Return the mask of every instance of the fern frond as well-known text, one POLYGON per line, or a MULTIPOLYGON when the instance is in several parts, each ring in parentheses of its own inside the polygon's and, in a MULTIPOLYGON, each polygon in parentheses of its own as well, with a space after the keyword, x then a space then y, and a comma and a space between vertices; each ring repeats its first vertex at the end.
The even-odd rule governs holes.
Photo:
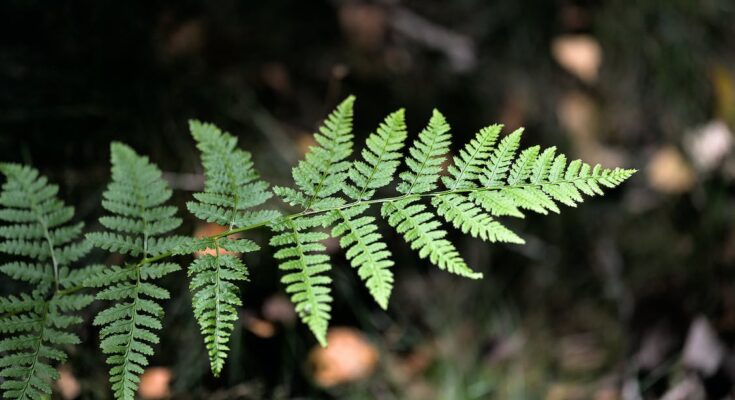
POLYGON ((185 240, 177 237, 161 237, 181 225, 181 220, 175 216, 176 208, 164 204, 173 194, 162 178, 160 170, 145 157, 138 155, 129 146, 114 142, 111 146, 112 180, 104 193, 103 207, 112 214, 101 218, 100 222, 109 231, 87 234, 88 240, 98 247, 111 251, 140 257, 139 261, 123 267, 114 266, 92 271, 84 284, 101 288, 96 298, 114 303, 97 315, 93 324, 100 326, 101 350, 108 355, 107 362, 111 367, 110 378, 115 399, 133 399, 143 370, 154 351, 152 346, 160 340, 155 332, 161 328, 163 309, 156 301, 169 298, 168 291, 150 281, 180 269, 177 264, 149 262, 147 258, 167 254, 185 240))
POLYGON ((323 209, 333 207, 342 203, 342 199, 333 195, 341 190, 346 179, 351 164, 346 159, 352 154, 352 124, 354 96, 349 96, 330 114, 314 137, 318 145, 311 147, 305 157, 293 170, 292 174, 298 190, 280 187, 275 187, 274 192, 288 203, 308 209, 323 209))
POLYGON ((281 280, 295 305, 295 310, 304 323, 308 326, 322 346, 326 346, 326 336, 331 309, 331 290, 329 286, 331 278, 323 274, 330 271, 329 258, 325 253, 326 247, 320 242, 328 238, 328 235, 322 232, 306 231, 314 226, 315 221, 307 218, 287 219, 274 224, 270 227, 278 234, 271 238, 270 245, 279 249, 273 256, 280 261, 279 268, 286 273, 281 280))
MULTIPOLYGON (((391 254, 377 232, 375 218, 371 216, 362 216, 369 206, 356 206, 337 211, 337 223, 332 230, 332 237, 341 237, 340 244, 352 266, 356 268, 361 279, 365 281, 367 287, 373 297, 382 308, 386 310, 393 285, 393 274, 389 268, 395 264, 390 259, 391 254)), ((348 175, 353 184, 344 185, 343 192, 354 201, 367 200, 373 197, 376 190, 389 185, 400 163, 401 153, 407 135, 405 123, 404 109, 401 109, 387 116, 375 132, 366 139, 366 147, 361 154, 363 159, 354 161, 348 175)))
POLYGON ((90 247, 80 240, 83 224, 70 224, 74 211, 57 198, 58 186, 51 184, 33 168, 14 164, 0 164, 0 171, 7 179, 0 194, 0 220, 10 223, 0 227, 0 252, 25 258, 0 265, 0 271, 12 278, 32 284, 34 289, 18 296, 11 295, 0 299, 0 331, 6 337, 0 341, 0 376, 5 378, 0 387, 4 392, 4 397, 11 399, 35 399, 48 397, 51 393, 51 382, 59 377, 53 365, 64 360, 68 357, 62 349, 67 346, 79 343, 79 338, 71 330, 72 326, 81 322, 81 318, 73 314, 91 303, 93 297, 86 295, 65 294, 59 291, 68 288, 68 276, 78 270, 70 270, 69 266, 87 253, 90 247))
POLYGON ((419 135, 409 150, 410 156, 405 160, 409 169, 399 175, 402 180, 397 187, 398 192, 405 194, 403 199, 387 201, 382 205, 381 214, 404 238, 419 254, 420 258, 428 258, 431 263, 448 272, 474 279, 480 278, 483 274, 472 271, 463 260, 452 243, 445 238, 447 233, 426 206, 420 203, 418 197, 405 197, 410 195, 429 192, 437 187, 443 163, 449 150, 450 142, 449 126, 441 113, 434 109, 428 125, 419 135))
MULTIPOLYGON (((327 234, 311 229, 319 226, 326 227, 335 222, 339 217, 337 213, 327 212, 287 219, 271 224, 271 228, 278 234, 271 239, 270 246, 281 247, 274 256, 281 261, 279 268, 286 272, 281 281, 285 285, 298 314, 311 330, 321 345, 326 345, 326 334, 331 309, 330 278, 322 274, 330 270, 329 258, 324 252, 325 246, 319 242, 328 238, 327 234)), ((336 194, 345 188, 352 164, 346 159, 351 155, 353 145, 352 124, 354 96, 348 96, 328 117, 315 135, 317 146, 311 146, 305 157, 292 171, 297 188, 274 187, 274 192, 288 204, 304 208, 304 212, 311 210, 326 210, 342 206, 346 201, 336 194)), ((369 184, 373 180, 367 176, 364 183, 369 184)), ((372 189, 366 186, 365 191, 372 189)))
MULTIPOLYGON (((204 192, 194 194, 196 201, 187 202, 187 207, 197 218, 225 226, 230 229, 262 223, 278 218, 281 214, 273 210, 251 210, 265 203, 272 195, 267 182, 261 180, 254 168, 251 154, 237 148, 237 139, 213 125, 190 120, 190 129, 200 151, 206 179, 204 192)), ((224 365, 229 348, 228 342, 238 316, 236 306, 242 306, 237 283, 247 279, 247 267, 237 258, 228 254, 221 254, 222 249, 241 253, 258 251, 260 246, 246 239, 234 240, 216 239, 189 242, 189 252, 199 251, 202 244, 215 250, 215 255, 206 255, 195 260, 189 267, 190 289, 193 294, 193 310, 200 327, 209 356, 212 373, 218 377, 224 365)))
MULTIPOLYGON (((454 157, 454 164, 448 167, 449 175, 443 178, 443 182, 449 191, 466 189, 470 192, 440 194, 431 200, 439 215, 463 232, 490 242, 525 243, 520 237, 489 215, 503 215, 507 214, 521 216, 513 203, 504 205, 503 198, 496 199, 497 193, 482 191, 473 191, 477 186, 479 178, 485 174, 484 166, 490 162, 497 162, 504 157, 493 149, 502 128, 502 125, 493 125, 480 130, 472 140, 461 150, 458 157, 454 157), (474 204, 476 200, 485 205, 491 214, 474 204), (493 204, 493 200, 500 201, 498 205, 493 204)), ((525 174, 525 165, 530 162, 526 161, 515 170, 511 171, 512 179, 518 179, 521 174, 525 174)), ((507 146, 507 138, 501 146, 507 146)), ((530 151, 526 158, 532 156, 530 151)))
POLYGON ((371 205, 382 204, 381 215, 421 257, 448 272, 474 279, 483 277, 466 264, 442 227, 441 218, 464 233, 491 242, 524 243, 496 218, 503 216, 523 218, 526 210, 543 214, 559 211, 559 203, 574 207, 588 196, 599 195, 629 178, 636 170, 594 167, 579 160, 569 161, 553 147, 542 151, 537 145, 520 151, 521 129, 499 140, 500 124, 483 128, 459 152, 442 177, 451 139, 449 125, 437 109, 406 153, 406 171, 400 173, 395 197, 375 198, 376 193, 394 180, 407 136, 403 109, 390 114, 368 138, 359 160, 349 162, 353 147, 352 125, 354 96, 338 105, 315 134, 316 143, 293 170, 294 187, 275 187, 272 192, 299 210, 288 216, 260 207, 272 196, 267 183, 255 172, 251 154, 237 148, 237 139, 213 125, 192 120, 189 127, 203 158, 205 188, 186 205, 197 218, 229 228, 222 233, 195 239, 171 235, 181 224, 176 207, 166 204, 173 195, 156 166, 121 143, 111 144, 112 178, 101 202, 108 214, 99 219, 104 231, 87 234, 87 241, 78 241, 84 225, 70 223, 75 211, 56 198, 58 187, 51 184, 34 169, 13 164, 0 164, 0 171, 7 176, 0 199, 0 251, 15 257, 0 266, 0 272, 31 287, 25 292, 0 297, 0 386, 6 398, 49 398, 52 380, 58 375, 52 365, 65 359, 64 347, 80 342, 70 328, 82 320, 75 314, 94 300, 93 296, 77 293, 85 287, 99 288, 96 298, 111 302, 96 317, 93 324, 100 326, 101 348, 108 358, 110 380, 115 399, 134 399, 144 368, 153 354, 164 311, 160 301, 170 296, 156 281, 181 268, 165 258, 213 249, 213 253, 197 257, 188 269, 194 314, 202 333, 214 375, 222 373, 241 302, 238 285, 248 278, 248 268, 235 254, 260 250, 254 241, 233 236, 266 225, 276 234, 269 240, 284 274, 282 280, 299 316, 324 347, 332 308, 330 265, 324 242, 330 235, 338 239, 349 261, 381 308, 387 308, 393 285, 391 254, 378 231, 376 218, 366 213, 371 205), (89 251, 90 245, 132 258, 122 265, 70 268, 89 251))

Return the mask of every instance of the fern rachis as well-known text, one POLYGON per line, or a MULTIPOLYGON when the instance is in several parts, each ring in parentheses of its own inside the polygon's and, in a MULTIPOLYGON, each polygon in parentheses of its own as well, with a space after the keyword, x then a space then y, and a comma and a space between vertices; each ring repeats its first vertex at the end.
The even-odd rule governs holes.
POLYGON ((502 224, 499 217, 525 217, 521 209, 540 213, 559 212, 557 202, 573 207, 585 196, 602 194, 601 186, 614 188, 632 175, 635 170, 609 169, 568 160, 553 148, 533 147, 520 151, 521 129, 500 139, 501 125, 485 127, 456 155, 443 175, 451 141, 450 127, 440 112, 434 110, 429 122, 403 155, 407 134, 403 109, 391 113, 368 138, 358 160, 349 161, 353 148, 352 125, 354 98, 349 96, 326 120, 315 136, 317 142, 293 170, 294 187, 273 187, 273 193, 298 210, 288 216, 262 206, 273 194, 255 170, 252 155, 238 148, 236 138, 210 124, 193 121, 189 125, 204 167, 205 187, 186 206, 197 219, 226 226, 225 232, 196 240, 170 235, 180 224, 176 208, 165 204, 172 195, 156 166, 123 144, 112 144, 112 181, 104 195, 103 206, 110 214, 99 219, 107 231, 88 234, 86 242, 74 243, 83 227, 65 225, 71 218, 70 211, 53 198, 57 191, 25 166, 2 167, 9 179, 0 198, 0 219, 11 224, 0 228, 1 251, 32 260, 17 260, 0 267, 0 272, 33 285, 35 290, 16 296, 0 297, 0 332, 12 335, 0 342, 0 368, 8 378, 1 384, 8 397, 32 397, 25 393, 48 393, 54 373, 49 363, 64 358, 53 346, 75 343, 72 333, 57 334, 53 344, 44 333, 53 318, 56 328, 65 329, 79 320, 60 314, 78 310, 92 302, 92 296, 76 293, 84 287, 100 288, 96 298, 112 303, 94 319, 101 328, 102 351, 109 355, 110 379, 116 399, 133 399, 143 369, 153 354, 164 309, 160 302, 170 295, 154 281, 181 268, 177 264, 163 261, 171 256, 193 254, 210 247, 214 253, 197 257, 188 268, 194 317, 199 324, 214 376, 224 368, 238 307, 243 304, 238 286, 249 277, 245 263, 231 252, 246 253, 260 250, 258 243, 235 235, 266 226, 274 233, 269 242, 284 274, 281 279, 300 317, 324 346, 332 305, 330 263, 323 240, 337 237, 346 257, 381 308, 387 308, 393 285, 392 255, 378 230, 378 218, 387 221, 421 257, 448 272, 475 279, 483 275, 470 269, 448 237, 443 222, 482 240, 522 243, 523 239, 502 224), (129 257, 127 265, 70 270, 67 266, 82 257, 90 245, 129 257), (18 199, 18 179, 25 179, 47 210, 39 214, 18 199), (397 174, 396 195, 376 198, 377 191, 389 186, 397 174), (370 214, 372 205, 380 205, 378 215, 370 214))

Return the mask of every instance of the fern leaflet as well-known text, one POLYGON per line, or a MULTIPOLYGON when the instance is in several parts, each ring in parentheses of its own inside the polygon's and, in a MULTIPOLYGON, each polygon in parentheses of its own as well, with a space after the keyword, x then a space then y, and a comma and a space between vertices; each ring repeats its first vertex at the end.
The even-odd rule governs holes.
MULTIPOLYGON (((187 207, 197 218, 233 228, 257 224, 277 218, 281 214, 272 210, 251 210, 267 201, 272 195, 268 190, 268 184, 260 179, 253 167, 251 154, 237 148, 237 139, 229 134, 221 131, 214 125, 191 120, 190 129, 200 151, 206 178, 204 192, 195 194, 196 201, 187 202, 187 207)), ((221 254, 223 249, 238 252, 253 252, 260 249, 258 245, 247 239, 233 240, 215 238, 194 243, 194 248, 187 248, 188 252, 197 251, 202 245, 214 249, 214 255, 207 254, 195 260, 187 271, 191 279, 190 288, 193 294, 193 307, 195 316, 200 326, 209 355, 211 368, 214 375, 219 376, 224 365, 229 348, 228 342, 238 316, 236 307, 242 305, 236 283, 247 279, 247 269, 240 259, 230 254, 221 254)))
POLYGON ((293 169, 292 174, 298 189, 279 187, 274 188, 275 193, 290 205, 301 206, 305 210, 312 209, 316 210, 329 208, 341 204, 345 201, 339 197, 333 195, 342 189, 342 184, 347 177, 350 164, 346 159, 352 154, 352 122, 354 97, 350 96, 345 100, 330 114, 314 137, 318 145, 310 148, 304 159, 293 169))
POLYGON ((474 279, 481 278, 482 274, 472 271, 463 260, 452 243, 445 238, 447 233, 426 206, 419 202, 419 197, 410 195, 427 193, 435 189, 442 170, 442 165, 449 150, 450 141, 449 126, 442 114, 434 110, 428 125, 419 135, 409 150, 410 156, 405 160, 409 170, 399 175, 402 180, 397 186, 397 190, 404 195, 401 199, 388 201, 383 204, 381 212, 391 226, 397 230, 414 249, 418 250, 420 258, 429 258, 431 263, 448 272, 474 279))
POLYGON ((156 302, 169 297, 169 292, 152 281, 180 269, 179 265, 172 263, 154 262, 153 257, 166 255, 183 242, 181 237, 162 237, 179 226, 182 221, 175 216, 177 208, 163 204, 171 197, 172 191, 162 179, 160 170, 145 157, 138 155, 129 146, 115 142, 111 146, 112 180, 104 194, 103 206, 111 215, 100 218, 100 222, 109 231, 88 234, 87 238, 94 246, 111 251, 139 257, 137 262, 121 267, 113 266, 98 272, 86 280, 85 285, 102 288, 97 295, 98 299, 114 302, 95 317, 94 324, 102 327, 100 334, 102 340, 100 346, 103 352, 108 355, 107 362, 110 366, 110 381, 115 399, 134 399, 143 369, 154 352, 153 347, 159 340, 156 331, 162 328, 163 308, 156 302))
MULTIPOLYGON (((326 335, 332 298, 329 285, 331 278, 323 275, 330 270, 328 255, 324 254, 325 246, 319 242, 329 237, 325 233, 313 231, 318 226, 326 227, 335 222, 337 216, 333 213, 317 213, 311 216, 293 216, 271 225, 273 230, 279 234, 271 239, 270 244, 275 247, 284 247, 276 252, 276 258, 282 260, 279 268, 287 272, 282 279, 300 317, 308 326, 322 345, 326 345, 326 335)), ((327 118, 314 139, 319 145, 311 147, 305 157, 293 170, 292 174, 298 189, 275 187, 274 192, 290 205, 303 207, 305 213, 309 210, 318 211, 342 206, 346 201, 335 194, 341 191, 349 174, 351 163, 346 160, 352 153, 352 122, 354 97, 350 96, 340 104, 327 118)))
MULTIPOLYGON (((369 206, 361 205, 337 211, 337 222, 332 231, 332 236, 341 237, 340 244, 346 251, 346 255, 376 301, 383 309, 387 308, 394 278, 390 268, 395 263, 390 259, 391 254, 386 245, 380 238, 374 217, 363 215, 369 206)), ((401 153, 407 134, 403 109, 389 115, 373 134, 366 139, 366 147, 362 152, 362 160, 354 161, 348 173, 353 184, 344 185, 343 192, 354 201, 368 200, 374 196, 376 190, 386 186, 391 182, 400 162, 401 153)))
POLYGON ((0 227, 0 252, 21 257, 23 261, 12 261, 0 266, 0 271, 12 278, 27 282, 34 289, 19 296, 0 297, 0 332, 5 336, 0 342, 0 376, 6 379, 1 385, 5 399, 41 399, 51 396, 51 381, 59 377, 52 364, 65 361, 68 355, 62 350, 66 346, 80 343, 79 337, 70 328, 83 320, 72 313, 84 309, 94 298, 88 295, 66 293, 67 289, 78 284, 76 277, 90 272, 94 268, 70 270, 70 265, 84 256, 90 247, 80 239, 83 223, 69 224, 75 211, 57 198, 58 186, 51 184, 33 168, 12 164, 0 164, 0 171, 8 178, 0 194, 0 220, 9 223, 0 227))
POLYGON ((286 287, 286 292, 290 294, 297 313, 303 321, 310 329, 322 346, 326 346, 326 334, 330 317, 332 296, 330 288, 331 278, 323 274, 330 270, 329 258, 324 252, 326 248, 321 242, 329 237, 324 232, 304 232, 313 226, 313 222, 306 218, 288 219, 280 223, 275 224, 271 227, 278 234, 271 239, 270 245, 281 248, 273 256, 280 261, 280 269, 286 272, 281 281, 286 287))
MULTIPOLYGON (((474 203, 466 192, 437 195, 432 199, 432 203, 436 209, 438 214, 463 232, 490 242, 525 243, 522 239, 474 203)), ((444 177, 443 181, 448 190, 477 188, 477 180, 486 173, 485 166, 490 160, 491 156, 495 159, 499 158, 498 151, 492 152, 502 127, 501 125, 494 125, 482 129, 477 134, 460 152, 460 156, 454 158, 454 164, 448 168, 449 176, 444 177)), ((478 193, 469 191, 470 195, 478 193)), ((485 195, 489 192, 479 192, 485 195)), ((504 142, 508 142, 507 138, 504 142)))

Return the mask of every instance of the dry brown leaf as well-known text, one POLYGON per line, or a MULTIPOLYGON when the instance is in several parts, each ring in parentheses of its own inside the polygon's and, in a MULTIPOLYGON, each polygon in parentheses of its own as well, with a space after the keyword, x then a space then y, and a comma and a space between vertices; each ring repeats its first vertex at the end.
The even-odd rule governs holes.
POLYGON ((725 122, 721 120, 713 120, 687 134, 684 139, 686 149, 696 167, 700 170, 706 172, 715 169, 730 152, 733 146, 733 135, 725 122))
POLYGON ((339 18, 342 28, 353 43, 362 50, 371 51, 377 50, 383 45, 386 29, 386 17, 385 12, 382 7, 368 4, 346 3, 339 8, 339 18))
POLYGON ((300 131, 297 136, 296 141, 297 146, 301 155, 305 155, 309 151, 312 146, 317 146, 318 144, 314 139, 314 135, 308 132, 304 131, 300 131))
POLYGON ((695 175, 691 168, 682 155, 674 146, 668 145, 656 151, 650 159, 646 168, 648 181, 651 187, 659 191, 666 193, 681 193, 689 191, 695 183, 695 175))
POLYGON ((595 140, 595 135, 598 128, 598 108, 595 102, 590 96, 579 91, 571 91, 564 94, 560 99, 557 110, 557 116, 562 126, 567 130, 575 144, 579 145, 580 142, 585 142, 595 140))
POLYGON ((168 29, 164 34, 163 40, 161 44, 161 51, 164 59, 169 60, 180 57, 196 55, 201 52, 205 45, 206 41, 206 28, 202 20, 196 19, 184 21, 168 29))
POLYGON ((583 81, 587 83, 593 83, 597 81, 599 70, 602 60, 603 51, 599 43, 593 36, 581 34, 557 36, 552 42, 551 49, 553 57, 563 68, 583 81))
POLYGON ((283 95, 290 93, 291 89, 290 75, 286 66, 281 63, 272 62, 270 63, 266 63, 261 67, 260 72, 261 77, 265 84, 273 90, 283 95))
POLYGON ((317 346, 310 352, 309 361, 313 369, 313 377, 317 384, 323 387, 330 387, 367 378, 372 374, 379 357, 378 351, 364 336, 361 332, 355 329, 346 327, 338 327, 330 329, 327 335, 328 346, 325 348, 317 346))
POLYGON ((272 337, 275 333, 276 328, 271 322, 258 318, 250 314, 245 314, 243 318, 243 323, 246 328, 255 335, 261 338, 268 338, 272 337))
POLYGON ((552 383, 546 394, 545 399, 548 400, 581 400, 588 399, 590 396, 589 389, 580 385, 569 383, 560 383, 552 383))
POLYGON ((170 396, 170 389, 169 387, 172 376, 170 369, 166 367, 150 367, 145 369, 145 371, 141 377, 139 389, 139 395, 145 399, 158 399, 165 398, 170 396))
POLYGON ((59 378, 56 383, 57 388, 62 398, 67 399, 73 399, 78 397, 81 391, 80 385, 78 381, 71 371, 71 369, 66 366, 62 366, 59 370, 59 378))
POLYGON ((575 155, 593 164, 599 163, 604 166, 617 165, 626 165, 626 155, 621 151, 604 145, 599 138, 599 125, 600 111, 598 105, 592 97, 580 91, 574 90, 562 95, 557 107, 557 116, 561 124, 569 135, 574 147, 575 155))

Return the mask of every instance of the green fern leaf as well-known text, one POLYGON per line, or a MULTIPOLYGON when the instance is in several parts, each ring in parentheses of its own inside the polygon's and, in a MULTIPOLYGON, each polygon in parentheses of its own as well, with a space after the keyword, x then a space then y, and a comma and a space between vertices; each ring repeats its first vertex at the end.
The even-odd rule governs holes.
POLYGON ((438 110, 434 110, 428 126, 420 132, 418 139, 414 141, 413 145, 409 150, 409 156, 405 161, 410 170, 402 172, 399 176, 402 180, 397 187, 397 191, 403 194, 425 193, 435 189, 442 169, 442 165, 449 150, 451 136, 449 132, 450 128, 442 114, 438 110))
MULTIPOLYGON (((384 202, 380 213, 404 238, 419 254, 420 258, 428 258, 431 263, 448 272, 474 279, 480 278, 483 274, 472 271, 460 256, 453 244, 445 238, 447 233, 426 206, 419 203, 419 197, 408 197, 403 199, 384 202)), ((429 192, 436 188, 442 169, 442 164, 449 149, 450 141, 449 127, 442 114, 434 110, 428 125, 419 135, 409 150, 410 156, 405 160, 409 170, 399 175, 402 180, 396 189, 405 196, 429 192)))
MULTIPOLYGON (((520 141, 522 131, 518 130, 504 138, 495 150, 480 178, 483 187, 469 193, 465 196, 493 216, 503 216, 524 217, 520 209, 530 210, 544 215, 549 211, 560 212, 556 202, 574 207, 583 200, 582 194, 591 195, 603 194, 600 186, 615 187, 631 176, 636 170, 617 169, 613 170, 605 169, 598 165, 593 168, 580 160, 575 160, 567 165, 566 158, 563 154, 556 155, 556 148, 552 147, 540 152, 540 148, 536 146, 523 150, 519 156, 515 157, 520 141)), ((471 206, 453 198, 454 208, 448 201, 434 200, 436 206, 443 208, 439 211, 456 226, 469 232, 481 232, 480 226, 476 226, 480 219, 489 221, 490 215, 480 218, 479 211, 474 210, 471 206), (465 211, 460 212, 457 207, 465 211)))
MULTIPOLYGON (((272 210, 251 210, 265 203, 272 195, 268 190, 268 184, 260 178, 254 167, 251 154, 237 148, 237 139, 213 125, 190 120, 190 129, 200 151, 206 179, 204 192, 194 194, 196 200, 186 204, 189 210, 200 219, 226 226, 230 229, 259 224, 279 218, 280 213, 272 210)), ((226 360, 230 335, 238 318, 236 307, 241 305, 237 283, 247 279, 247 269, 239 259, 231 255, 221 254, 222 249, 241 253, 257 251, 260 247, 252 241, 217 238, 186 243, 189 252, 200 251, 202 247, 215 249, 215 255, 206 255, 194 261, 189 269, 190 289, 193 294, 193 306, 194 314, 200 326, 209 355, 211 368, 214 375, 219 376, 226 360)))
POLYGON ((400 163, 401 154, 407 135, 405 120, 405 111, 401 109, 387 116, 375 132, 368 136, 365 149, 361 152, 362 160, 356 160, 350 168, 348 174, 353 184, 343 187, 345 194, 354 200, 368 200, 372 198, 377 190, 390 184, 400 163))
MULTIPOLYGON (((491 156, 497 157, 493 150, 502 126, 497 124, 481 129, 476 135, 460 152, 459 157, 454 157, 454 164, 448 168, 449 176, 444 177, 443 182, 449 191, 462 190, 469 190, 469 192, 441 194, 432 198, 432 203, 440 216, 463 232, 490 242, 525 243, 520 237, 489 215, 502 215, 506 214, 522 216, 513 203, 507 204, 500 199, 496 199, 494 193, 472 191, 477 185, 477 181, 483 173, 483 169, 488 162, 491 156), (475 202, 485 206, 479 208, 475 202), (494 200, 501 202, 494 205, 494 200)), ((525 160, 512 171, 510 179, 515 180, 519 179, 526 174, 526 165, 529 161, 525 160)), ((530 158, 534 155, 530 151, 524 158, 530 158)))
POLYGON ((194 195, 196 201, 189 202, 187 206, 194 215, 201 219, 216 223, 231 228, 245 226, 256 218, 261 221, 270 219, 277 215, 272 213, 263 217, 258 218, 245 210, 264 204, 272 195, 268 190, 268 184, 260 178, 254 168, 251 154, 237 148, 237 139, 213 125, 193 120, 189 123, 191 132, 201 153, 201 157, 205 172, 205 191, 194 195))
POLYGON ((228 254, 220 254, 222 248, 215 242, 216 255, 205 255, 194 261, 189 268, 189 275, 191 279, 190 288, 194 295, 192 301, 195 316, 200 325, 209 356, 212 370, 215 376, 219 375, 224 365, 229 349, 228 342, 238 316, 236 307, 242 305, 239 295, 239 291, 236 282, 247 280, 247 270, 244 264, 237 258, 228 254))
POLYGON ((281 280, 295 305, 295 310, 302 320, 310 329, 322 346, 326 346, 326 335, 331 312, 330 277, 323 274, 330 270, 329 257, 323 252, 327 249, 321 242, 329 237, 324 232, 307 232, 306 230, 314 226, 315 221, 307 218, 286 219, 286 220, 272 225, 272 229, 279 234, 271 238, 270 245, 280 249, 273 255, 276 259, 281 260, 279 268, 286 273, 281 280))
MULTIPOLYGON (((340 244, 353 267, 357 269, 359 275, 365 282, 368 289, 375 300, 383 309, 387 308, 394 281, 393 274, 389 268, 395 264, 390 260, 391 254, 377 232, 378 229, 373 216, 362 216, 369 207, 364 205, 337 210, 337 222, 332 231, 332 237, 341 237, 340 244)), ((376 132, 371 134, 366 141, 366 147, 362 152, 362 160, 355 160, 348 173, 353 184, 344 185, 343 192, 354 201, 371 199, 377 190, 390 184, 400 163, 401 153, 407 135, 405 123, 404 110, 401 109, 389 115, 378 128, 376 132)))
POLYGON ((93 324, 100 326, 101 350, 108 356, 107 363, 111 366, 110 379, 115 399, 134 399, 140 375, 154 351, 152 346, 158 342, 156 331, 160 329, 164 309, 155 301, 169 298, 169 292, 150 281, 180 269, 177 264, 148 262, 148 257, 164 255, 183 243, 184 239, 175 237, 161 237, 179 226, 182 221, 175 216, 176 208, 164 204, 171 196, 172 192, 162 178, 160 170, 145 157, 138 155, 129 146, 115 142, 111 146, 112 180, 104 194, 103 207, 113 215, 103 217, 100 221, 109 231, 87 234, 88 239, 98 247, 111 251, 140 257, 138 262, 122 267, 115 266, 91 271, 85 282, 86 286, 101 287, 96 298, 114 303, 97 315, 93 324))
MULTIPOLYGON (((320 241, 325 240, 329 235, 312 230, 316 227, 326 227, 337 221, 338 213, 328 212, 286 219, 271 224, 271 228, 278 234, 271 239, 270 245, 282 248, 274 255, 281 261, 279 268, 286 273, 281 280, 295 305, 297 313, 322 345, 326 345, 326 333, 331 310, 330 277, 323 275, 330 270, 329 257, 324 253, 325 247, 320 241)), ((297 188, 274 187, 274 192, 286 203, 303 208, 304 212, 311 210, 322 210, 341 207, 346 201, 336 194, 345 188, 352 164, 346 159, 352 154, 352 124, 354 96, 348 96, 327 118, 315 137, 318 146, 312 146, 292 172, 297 188)))
POLYGON ((352 266, 358 270, 358 274, 365 283, 372 296, 383 309, 387 309, 390 295, 393 287, 394 277, 390 269, 395 263, 390 259, 391 254, 378 232, 374 217, 361 215, 367 210, 368 206, 362 205, 336 211, 339 219, 332 231, 332 237, 340 237, 340 246, 346 250, 346 256, 350 261, 352 266))
POLYGON ((306 156, 293 170, 292 175, 299 190, 278 187, 274 188, 275 193, 284 199, 287 203, 300 206, 305 209, 321 209, 333 207, 339 204, 344 200, 333 195, 341 190, 346 179, 351 163, 345 160, 352 154, 352 123, 354 96, 350 96, 345 100, 332 112, 314 137, 318 145, 312 146, 306 156))
POLYGON ((79 241, 84 224, 69 224, 75 211, 56 198, 58 187, 51 184, 33 168, 14 164, 0 164, 0 170, 7 178, 0 195, 0 219, 8 224, 0 227, 0 252, 25 258, 0 265, 0 271, 12 278, 26 282, 34 286, 32 292, 0 298, 0 332, 6 336, 0 342, 0 376, 6 378, 0 385, 6 399, 36 399, 49 397, 51 393, 51 382, 59 377, 53 365, 63 361, 68 357, 61 349, 79 343, 79 339, 70 329, 81 322, 81 318, 73 314, 90 304, 93 298, 87 295, 67 294, 63 291, 69 288, 69 275, 77 272, 68 268, 90 250, 88 245, 79 241))

